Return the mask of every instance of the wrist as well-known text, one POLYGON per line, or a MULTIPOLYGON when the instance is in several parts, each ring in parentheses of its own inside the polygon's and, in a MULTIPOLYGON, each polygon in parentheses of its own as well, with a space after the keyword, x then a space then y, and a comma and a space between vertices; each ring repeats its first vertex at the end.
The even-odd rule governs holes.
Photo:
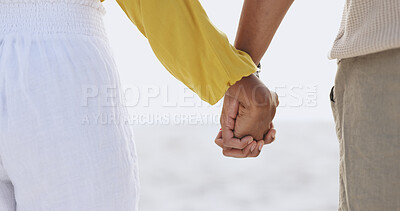
POLYGON ((238 81, 227 90, 226 95, 236 98, 242 104, 246 106, 251 106, 257 104, 257 102, 261 102, 262 96, 265 96, 269 91, 267 87, 263 84, 255 74, 251 74, 250 76, 244 77, 240 80, 238 81))

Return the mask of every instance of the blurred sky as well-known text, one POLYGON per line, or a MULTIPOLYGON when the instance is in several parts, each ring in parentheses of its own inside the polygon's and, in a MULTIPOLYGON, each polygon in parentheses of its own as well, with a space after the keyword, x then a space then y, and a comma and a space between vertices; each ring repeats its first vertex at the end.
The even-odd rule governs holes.
MULTIPOLYGON (((266 54, 262 61, 263 71, 261 78, 270 88, 277 91, 280 96, 281 105, 276 116, 276 121, 333 121, 329 103, 329 91, 333 84, 336 70, 336 61, 326 59, 338 30, 344 1, 327 1, 309 0, 307 1, 295 1, 279 29, 266 54)), ((213 107, 203 103, 165 70, 154 55, 147 41, 125 15, 115 1, 104 1, 107 12, 105 19, 106 27, 115 58, 119 68, 122 84, 127 91, 127 100, 131 114, 159 114, 168 113, 175 114, 194 113, 219 115, 221 103, 213 107)), ((202 0, 203 5, 213 23, 228 36, 232 44, 234 40, 243 1, 233 0, 206 1, 202 0)))

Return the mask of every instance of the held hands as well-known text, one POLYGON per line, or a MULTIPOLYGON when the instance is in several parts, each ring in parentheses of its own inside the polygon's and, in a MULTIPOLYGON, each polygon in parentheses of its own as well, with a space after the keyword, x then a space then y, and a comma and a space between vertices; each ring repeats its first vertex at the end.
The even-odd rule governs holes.
POLYGON ((276 132, 272 123, 274 117, 276 112, 276 108, 279 104, 278 97, 275 92, 270 91, 254 74, 243 78, 228 89, 225 95, 221 118, 221 130, 215 140, 216 144, 222 148, 224 156, 241 158, 248 157, 257 157, 259 154, 264 144, 268 144, 274 141, 276 132))

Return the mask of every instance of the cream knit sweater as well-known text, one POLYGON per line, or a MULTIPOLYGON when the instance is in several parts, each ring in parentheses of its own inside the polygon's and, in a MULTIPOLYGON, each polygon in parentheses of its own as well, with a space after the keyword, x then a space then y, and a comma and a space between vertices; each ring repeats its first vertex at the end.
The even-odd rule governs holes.
POLYGON ((396 48, 400 48, 400 0, 346 0, 342 21, 339 33, 329 54, 330 59, 340 59, 364 55, 386 50, 396 48))

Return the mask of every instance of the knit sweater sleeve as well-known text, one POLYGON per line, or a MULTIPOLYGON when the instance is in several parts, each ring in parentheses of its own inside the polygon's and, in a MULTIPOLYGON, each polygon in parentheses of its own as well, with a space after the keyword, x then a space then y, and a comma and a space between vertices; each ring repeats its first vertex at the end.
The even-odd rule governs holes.
POLYGON ((117 0, 117 2, 132 22, 136 25, 139 30, 148 40, 153 50, 157 57, 167 70, 175 77, 196 93, 202 99, 211 104, 217 103, 224 95, 227 89, 242 78, 255 72, 257 68, 248 54, 233 47, 224 33, 217 29, 210 21, 206 13, 198 0, 174 0, 173 2, 168 0, 117 0))

